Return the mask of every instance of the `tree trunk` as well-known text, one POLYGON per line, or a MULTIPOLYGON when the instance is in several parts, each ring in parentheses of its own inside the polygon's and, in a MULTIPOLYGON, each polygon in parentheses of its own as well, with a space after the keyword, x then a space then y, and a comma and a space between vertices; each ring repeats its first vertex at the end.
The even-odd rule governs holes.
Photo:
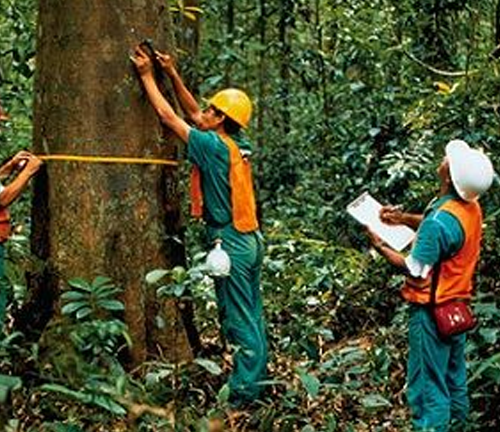
MULTIPOLYGON (((268 60, 267 55, 267 7, 266 0, 259 0, 259 42, 260 44, 258 66, 258 92, 257 115, 257 145, 259 149, 263 148, 265 139, 265 123, 266 109, 267 87, 266 82, 269 78, 267 75, 267 66, 268 60)), ((262 160, 259 158, 257 169, 257 180, 260 181, 263 177, 263 169, 262 160)), ((258 189, 260 189, 260 183, 258 183, 258 189)))
MULTIPOLYGON (((173 361, 190 358, 191 352, 178 305, 174 300, 157 301, 154 289, 145 285, 144 278, 148 271, 158 268, 168 268, 184 261, 184 248, 178 237, 181 225, 177 175, 176 170, 155 165, 101 164, 47 161, 45 173, 36 179, 34 196, 32 250, 46 264, 42 272, 31 277, 31 297, 19 317, 18 326, 27 332, 40 331, 46 325, 59 292, 65 289, 67 280, 76 276, 91 279, 98 275, 110 276, 123 290, 123 300, 126 306, 124 317, 133 341, 131 357, 133 365, 142 362, 149 355, 159 353, 173 361)), ((160 124, 143 93, 129 59, 130 50, 144 38, 151 37, 160 49, 170 48, 172 39, 168 3, 162 0, 73 0, 39 0, 37 67, 35 95, 34 148, 37 153, 150 157, 172 159, 177 158, 177 149, 171 140, 162 143, 160 124)))
POLYGON ((291 46, 289 42, 288 29, 293 18, 293 1, 287 0, 281 1, 280 18, 278 25, 279 31, 279 39, 281 50, 280 79, 281 77, 280 90, 281 112, 283 133, 286 137, 291 130, 290 121, 290 72, 291 50, 291 46))
POLYGON ((495 46, 496 46, 500 45, 500 0, 496 1, 495 12, 495 35, 494 33, 495 41, 495 46))

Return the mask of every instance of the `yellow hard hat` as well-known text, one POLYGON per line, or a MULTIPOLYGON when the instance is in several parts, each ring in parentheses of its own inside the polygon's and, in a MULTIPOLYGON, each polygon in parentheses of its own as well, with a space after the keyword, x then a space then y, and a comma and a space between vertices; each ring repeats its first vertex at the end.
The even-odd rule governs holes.
POLYGON ((223 113, 244 128, 247 128, 249 124, 252 112, 252 104, 250 99, 244 91, 233 88, 229 88, 220 91, 213 96, 208 102, 211 105, 223 113))

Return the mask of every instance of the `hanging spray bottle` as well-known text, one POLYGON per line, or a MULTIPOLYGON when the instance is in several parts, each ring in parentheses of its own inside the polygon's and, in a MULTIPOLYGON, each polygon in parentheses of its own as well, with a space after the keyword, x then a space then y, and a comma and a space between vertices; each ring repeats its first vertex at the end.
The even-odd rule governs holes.
POLYGON ((230 258, 226 251, 222 247, 222 239, 218 238, 215 241, 215 245, 213 249, 208 253, 206 260, 206 266, 208 270, 210 276, 215 277, 225 277, 229 276, 231 267, 231 263, 230 258))

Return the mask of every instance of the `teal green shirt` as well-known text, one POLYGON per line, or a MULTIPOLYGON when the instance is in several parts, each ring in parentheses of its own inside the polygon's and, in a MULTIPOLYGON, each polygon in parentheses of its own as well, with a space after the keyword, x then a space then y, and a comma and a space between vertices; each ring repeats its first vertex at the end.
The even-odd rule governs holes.
MULTIPOLYGON (((230 159, 228 147, 214 131, 202 131, 195 128, 191 128, 188 140, 188 159, 199 167, 202 179, 201 183, 203 195, 203 218, 209 226, 216 228, 224 226, 230 223, 232 219, 230 186, 229 179, 229 165, 230 159)), ((239 147, 241 151, 251 152, 251 144, 240 134, 232 136, 239 147)))
POLYGON ((433 201, 429 205, 425 213, 425 216, 419 227, 416 238, 411 252, 412 258, 423 264, 432 266, 439 261, 448 258, 458 252, 463 245, 465 239, 465 235, 462 226, 457 218, 449 212, 442 210, 438 210, 442 205, 451 199, 457 199, 457 195, 449 194, 433 201))

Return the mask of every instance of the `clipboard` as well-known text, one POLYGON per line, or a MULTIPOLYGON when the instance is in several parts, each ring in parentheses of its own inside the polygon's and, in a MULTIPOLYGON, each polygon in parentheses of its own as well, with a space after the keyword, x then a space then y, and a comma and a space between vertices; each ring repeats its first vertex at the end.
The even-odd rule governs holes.
POLYGON ((407 247, 414 239, 416 234, 414 230, 405 225, 391 225, 383 223, 380 219, 380 212, 382 205, 366 191, 347 206, 346 210, 352 217, 362 224, 368 227, 392 248, 397 251, 401 251, 407 247))

